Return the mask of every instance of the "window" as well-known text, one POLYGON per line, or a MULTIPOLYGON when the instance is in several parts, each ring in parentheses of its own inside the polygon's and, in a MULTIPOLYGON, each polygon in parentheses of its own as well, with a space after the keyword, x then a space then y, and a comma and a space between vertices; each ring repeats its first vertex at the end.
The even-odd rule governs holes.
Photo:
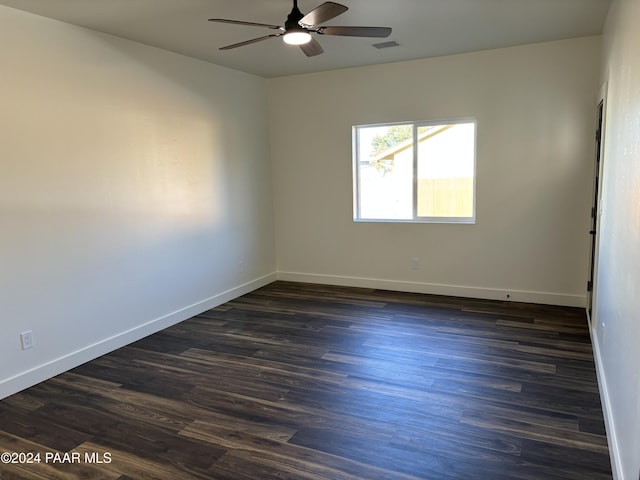
POLYGON ((457 119, 443 121, 354 126, 353 130, 354 160, 354 221, 457 223, 475 223, 475 158, 476 124, 475 119, 457 119))

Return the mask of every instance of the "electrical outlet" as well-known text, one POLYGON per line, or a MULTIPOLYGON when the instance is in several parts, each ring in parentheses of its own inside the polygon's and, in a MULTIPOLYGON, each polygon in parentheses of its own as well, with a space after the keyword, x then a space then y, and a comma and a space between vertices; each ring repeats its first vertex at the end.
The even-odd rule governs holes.
POLYGON ((411 261, 411 266, 412 270, 419 270, 420 268, 420 259, 418 258, 412 258, 411 261))
POLYGON ((21 344, 22 350, 26 350, 32 348, 34 345, 33 338, 33 334, 31 330, 27 330, 29 331, 22 332, 20 335, 21 344))

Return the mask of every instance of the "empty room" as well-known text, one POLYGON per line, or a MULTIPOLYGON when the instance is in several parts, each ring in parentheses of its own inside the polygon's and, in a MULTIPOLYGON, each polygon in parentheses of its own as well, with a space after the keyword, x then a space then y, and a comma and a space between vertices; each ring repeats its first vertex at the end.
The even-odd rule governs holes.
POLYGON ((636 0, 343 0, 336 2, 301 0, 0 0, 0 479, 415 479, 450 480, 639 479, 640 471, 640 271, 640 2, 636 0))

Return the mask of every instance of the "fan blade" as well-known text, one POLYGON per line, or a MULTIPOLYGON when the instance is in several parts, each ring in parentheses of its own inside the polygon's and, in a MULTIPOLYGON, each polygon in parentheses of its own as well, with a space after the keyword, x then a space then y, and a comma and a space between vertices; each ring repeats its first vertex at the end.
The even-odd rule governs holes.
POLYGON ((269 39, 270 38, 282 36, 284 34, 273 34, 269 35, 253 39, 238 43, 219 48, 219 50, 227 50, 232 49, 243 46, 258 42, 269 39))
POLYGON ((324 51, 321 45, 316 40, 312 38, 308 43, 300 45, 301 50, 305 53, 305 55, 309 57, 318 55, 323 53, 324 51))
POLYGON ((283 30, 281 26, 258 23, 242 21, 216 18, 212 18, 207 21, 214 22, 232 24, 241 25, 261 27, 265 27, 266 28, 283 30))
POLYGON ((320 34, 345 36, 368 37, 377 37, 382 38, 387 37, 392 33, 392 29, 388 27, 366 27, 344 26, 328 26, 324 27, 320 27, 315 31, 320 34))
POLYGON ((327 21, 347 11, 349 7, 333 2, 325 2, 302 18, 299 22, 300 26, 310 27, 314 27, 319 24, 327 21))

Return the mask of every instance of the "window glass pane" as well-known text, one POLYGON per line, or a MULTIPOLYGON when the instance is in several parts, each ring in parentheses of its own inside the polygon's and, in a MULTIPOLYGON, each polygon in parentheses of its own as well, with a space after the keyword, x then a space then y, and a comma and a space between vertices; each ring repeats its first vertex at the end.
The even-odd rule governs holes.
POLYGON ((403 125, 361 127, 357 129, 358 139, 358 148, 357 157, 359 161, 358 167, 360 219, 379 219, 400 220, 413 218, 413 142, 412 137, 413 125, 403 125))
POLYGON ((417 216, 422 217, 474 217, 475 137, 475 123, 449 124, 422 126, 418 127, 417 201, 417 216))

